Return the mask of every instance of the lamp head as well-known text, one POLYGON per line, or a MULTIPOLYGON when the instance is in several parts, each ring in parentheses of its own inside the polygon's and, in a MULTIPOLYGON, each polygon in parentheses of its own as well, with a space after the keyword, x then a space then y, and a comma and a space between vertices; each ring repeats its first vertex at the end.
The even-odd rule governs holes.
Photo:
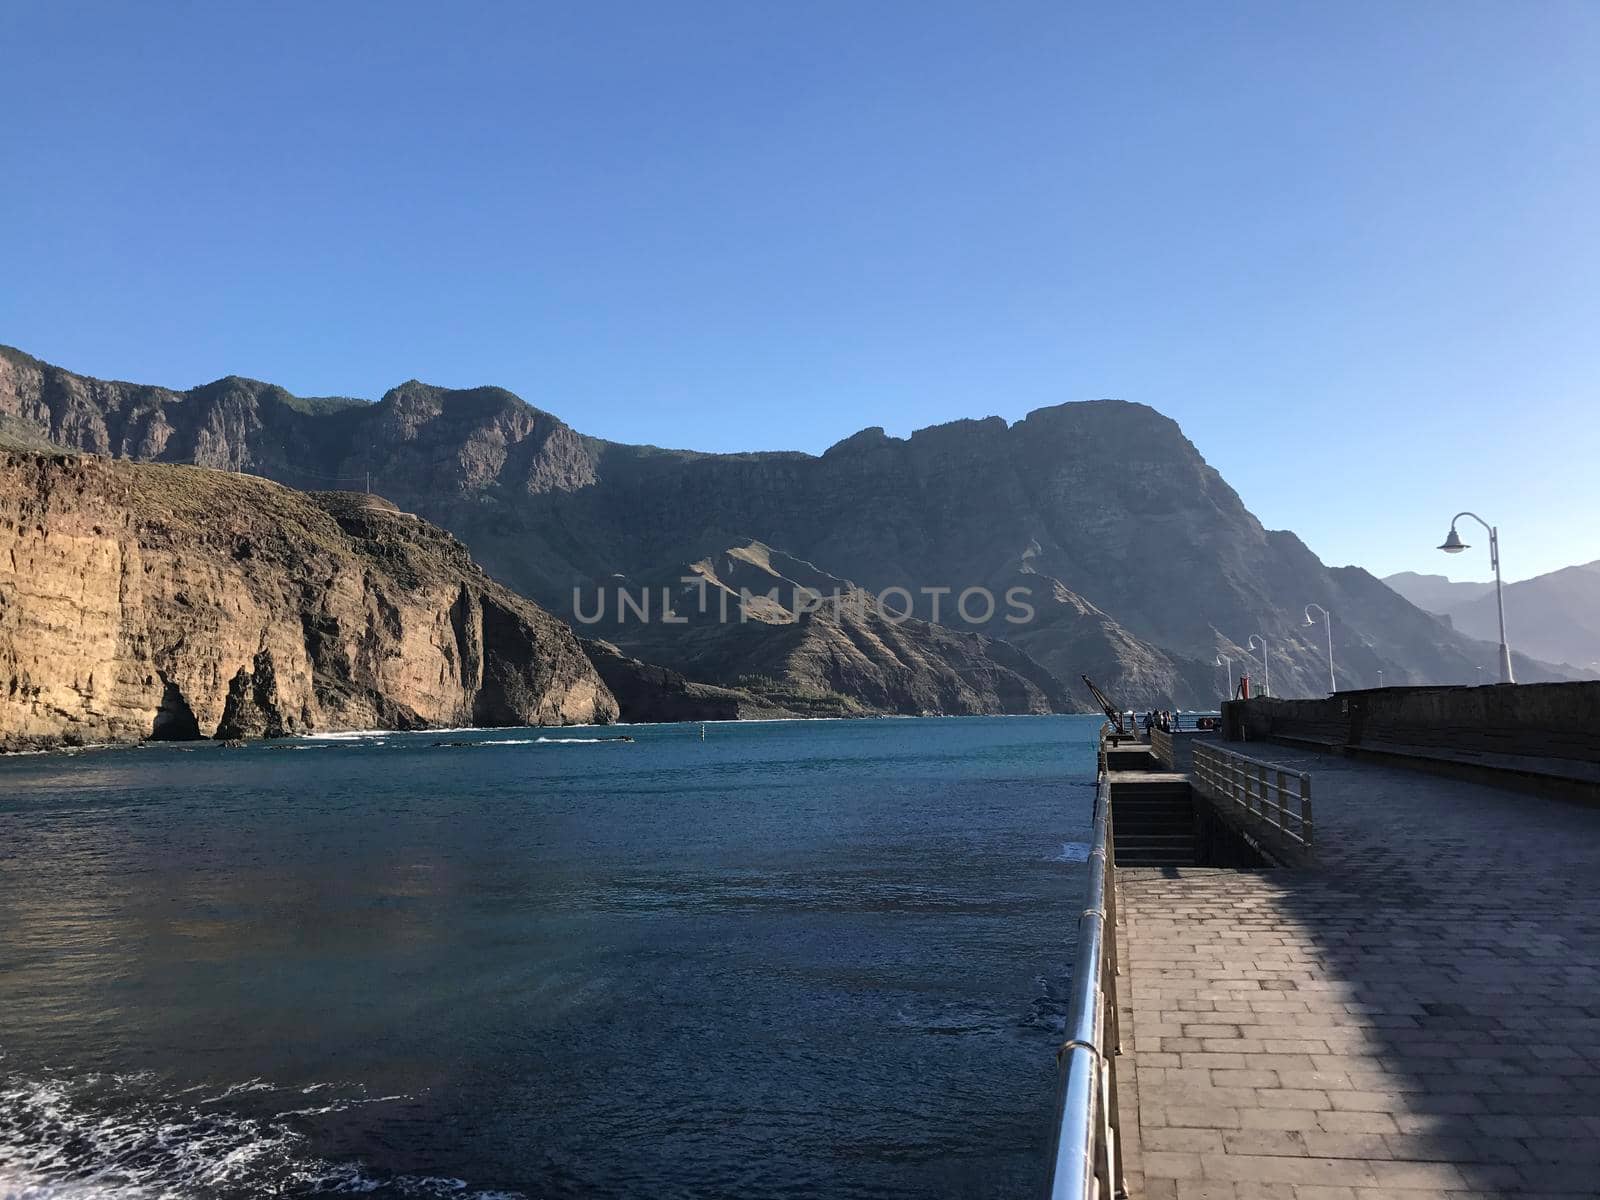
POLYGON ((1448 553, 1459 553, 1469 548, 1467 544, 1462 542, 1454 526, 1452 526, 1444 542, 1437 548, 1448 553))

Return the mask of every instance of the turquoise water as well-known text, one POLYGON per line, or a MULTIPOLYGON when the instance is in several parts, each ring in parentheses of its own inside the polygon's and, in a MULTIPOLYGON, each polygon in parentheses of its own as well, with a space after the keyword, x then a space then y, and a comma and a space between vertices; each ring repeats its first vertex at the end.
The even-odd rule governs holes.
POLYGON ((721 724, 594 730, 392 734, 223 748, 180 744, 0 760, 0 1197, 492 1196, 559 1197, 955 1197, 1029 1194, 1040 1188, 1082 865, 1072 860, 1089 830, 1095 718, 1051 717, 721 724))

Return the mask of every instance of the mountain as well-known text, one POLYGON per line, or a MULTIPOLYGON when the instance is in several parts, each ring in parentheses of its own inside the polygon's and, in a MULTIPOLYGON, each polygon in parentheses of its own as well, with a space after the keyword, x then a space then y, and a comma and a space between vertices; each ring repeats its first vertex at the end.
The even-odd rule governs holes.
MULTIPOLYGON (((12 351, 0 351, 0 419, 13 434, 123 458, 197 463, 307 486, 362 483, 457 534, 493 576, 575 622, 605 587, 660 579, 709 555, 758 542, 876 598, 901 588, 913 619, 1002 642, 1023 652, 1069 692, 1085 670, 1127 705, 1212 705, 1226 684, 1213 659, 1220 651, 1244 668, 1251 634, 1266 639, 1273 690, 1282 695, 1320 694, 1327 689, 1324 630, 1304 626, 1302 611, 1312 601, 1332 611, 1339 684, 1472 681, 1478 666, 1494 667, 1495 651, 1423 612, 1358 567, 1328 569, 1290 532, 1266 531, 1170 419, 1141 404, 1099 400, 1040 409, 1012 424, 994 417, 930 427, 900 439, 869 428, 816 455, 782 452, 715 455, 601 441, 495 387, 451 391, 411 380, 374 402, 298 398, 273 385, 232 377, 185 391, 88 379, 12 351)), ((748 653, 749 663, 812 663, 823 680, 854 634, 781 622, 755 632, 772 647, 748 653)), ((1521 678, 1561 677, 1542 664, 1518 661, 1521 678)))
MULTIPOLYGON (((1465 581, 1458 582, 1437 574, 1423 574, 1407 571, 1384 577, 1383 582, 1413 604, 1427 612, 1441 615, 1448 614, 1454 607, 1485 596, 1493 596, 1494 584, 1465 581)), ((1498 632, 1493 639, 1498 643, 1498 632)))
MULTIPOLYGON (((1571 665, 1577 673, 1591 677, 1600 675, 1600 559, 1504 586, 1508 641, 1516 648, 1542 659, 1571 665)), ((1452 583, 1437 576, 1411 576, 1404 574, 1386 578, 1385 583, 1419 606, 1449 618, 1454 627, 1467 636, 1499 643, 1498 608, 1492 584, 1452 583), (1449 584, 1440 589, 1433 581, 1449 584)))
POLYGON ((646 723, 754 719, 785 719, 801 717, 862 715, 858 709, 843 711, 825 702, 820 704, 802 702, 789 709, 744 689, 722 687, 688 679, 679 672, 627 656, 614 643, 585 639, 580 644, 620 705, 624 721, 646 723))
POLYGON ((609 722, 619 709, 567 625, 485 575, 452 536, 374 496, 302 493, 259 478, 191 467, 117 463, 101 459, 0 451, 0 750, 170 738, 266 736, 343 729, 609 722))
POLYGON ((907 714, 930 712, 954 715, 1091 711, 1047 670, 1009 642, 897 614, 864 589, 757 541, 698 556, 697 560, 637 580, 617 575, 574 613, 579 625, 649 662, 666 664, 694 677, 748 690, 776 705, 793 707, 832 704, 838 716, 878 710, 907 714))

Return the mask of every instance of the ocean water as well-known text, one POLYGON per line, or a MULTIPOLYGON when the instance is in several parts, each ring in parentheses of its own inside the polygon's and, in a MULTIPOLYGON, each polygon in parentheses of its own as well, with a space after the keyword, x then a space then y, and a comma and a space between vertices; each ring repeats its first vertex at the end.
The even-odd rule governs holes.
POLYGON ((247 746, 171 745, 0 760, 0 1197, 618 1197, 972 1197, 1032 1194, 1041 1188, 1075 918, 1081 905, 1096 718, 1049 717, 728 724, 663 726, 346 736, 247 746))

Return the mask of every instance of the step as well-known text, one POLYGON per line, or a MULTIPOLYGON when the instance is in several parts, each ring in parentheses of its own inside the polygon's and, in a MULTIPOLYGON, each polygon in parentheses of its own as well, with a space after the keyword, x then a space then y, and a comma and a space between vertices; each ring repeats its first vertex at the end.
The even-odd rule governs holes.
POLYGON ((1149 850, 1158 846, 1177 849, 1181 846, 1189 846, 1191 851, 1195 842, 1194 834, 1146 834, 1133 837, 1117 836, 1117 853, 1122 853, 1123 845, 1133 850, 1149 850))
POLYGON ((1187 795, 1191 789, 1186 777, 1173 775, 1163 772, 1138 773, 1134 772, 1118 772, 1111 780, 1110 793, 1114 799, 1130 795, 1187 795))
POLYGON ((1117 856, 1117 864, 1118 868, 1129 867, 1192 867, 1198 865, 1193 853, 1163 853, 1153 852, 1130 854, 1125 855, 1119 852, 1117 856))
POLYGON ((1189 802, 1185 801, 1181 803, 1170 804, 1139 806, 1117 804, 1113 806, 1111 814, 1114 822, 1121 823, 1134 820, 1161 819, 1172 817, 1191 817, 1195 810, 1189 802))

